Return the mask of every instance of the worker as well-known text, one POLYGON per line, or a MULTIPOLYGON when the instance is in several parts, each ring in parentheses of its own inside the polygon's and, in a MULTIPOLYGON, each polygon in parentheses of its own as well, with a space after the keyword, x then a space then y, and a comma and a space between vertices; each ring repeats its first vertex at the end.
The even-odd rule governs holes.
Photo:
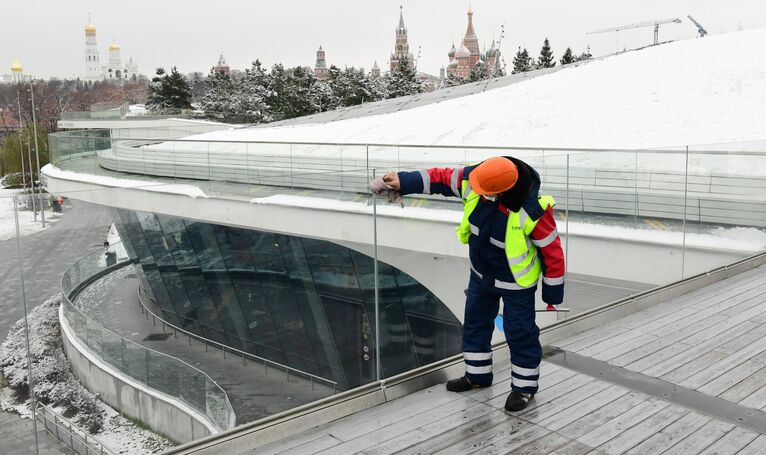
POLYGON ((499 156, 462 168, 436 168, 411 172, 391 172, 370 182, 370 190, 392 202, 400 201, 402 195, 421 193, 460 197, 464 207, 463 218, 457 230, 459 241, 469 245, 470 277, 466 297, 462 343, 465 366, 464 376, 447 382, 447 390, 457 392, 490 386, 493 380, 491 339, 499 309, 499 301, 503 300, 503 327, 511 356, 511 391, 504 406, 508 411, 515 412, 526 408, 537 392, 542 351, 535 319, 535 294, 540 276, 542 276, 542 298, 550 311, 564 300, 564 256, 553 213, 555 202, 551 196, 539 196, 540 175, 529 165, 513 157, 499 156))

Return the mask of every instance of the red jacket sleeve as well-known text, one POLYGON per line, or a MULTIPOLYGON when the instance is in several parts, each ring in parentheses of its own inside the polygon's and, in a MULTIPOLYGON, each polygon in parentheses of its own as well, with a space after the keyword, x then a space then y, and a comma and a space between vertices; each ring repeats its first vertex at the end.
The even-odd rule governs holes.
POLYGON ((552 207, 549 207, 540 219, 531 234, 532 243, 536 246, 542 258, 543 280, 543 302, 555 305, 560 304, 563 300, 565 265, 564 255, 557 229, 552 207))
POLYGON ((398 172, 400 183, 400 191, 403 195, 416 193, 435 194, 441 194, 445 196, 460 197, 460 189, 464 168, 430 168, 426 170, 407 172, 398 172))

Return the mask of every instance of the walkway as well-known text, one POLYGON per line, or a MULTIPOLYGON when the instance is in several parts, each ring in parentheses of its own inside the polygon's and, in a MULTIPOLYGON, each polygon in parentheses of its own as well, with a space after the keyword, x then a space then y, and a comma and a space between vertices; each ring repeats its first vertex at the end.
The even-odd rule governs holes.
POLYGON ((331 454, 361 453, 368 454, 462 453, 545 454, 755 454, 766 453, 766 322, 766 265, 557 342, 541 368, 540 391, 528 409, 514 416, 502 410, 509 388, 510 369, 508 360, 496 366, 496 382, 492 387, 463 394, 448 393, 441 384, 257 449, 250 453, 331 454))
MULTIPOLYGON (((64 268, 89 251, 101 244, 111 222, 108 209, 78 201, 67 201, 60 219, 50 225, 44 230, 23 238, 24 269, 29 310, 60 291, 60 279, 64 268)), ((16 238, 0 241, 0 293, 0 340, 4 340, 10 327, 24 315, 20 303, 20 284, 17 261, 16 238)), ((9 413, 0 412, 0 438, 3 442, 3 455, 28 455, 34 452, 34 438, 31 421, 9 413)), ((72 453, 42 429, 38 430, 41 454, 67 454, 72 453)))
POLYGON ((203 344, 193 339, 190 345, 186 336, 180 333, 177 337, 164 336, 161 324, 153 325, 151 317, 146 319, 140 309, 137 294, 139 281, 133 266, 127 266, 98 279, 82 291, 75 300, 76 305, 107 328, 130 340, 149 348, 181 359, 205 372, 226 391, 237 416, 237 425, 252 421, 332 395, 333 389, 316 383, 312 385, 308 380, 292 375, 287 383, 285 371, 276 370, 271 367, 264 369, 264 365, 229 354, 224 358, 221 350, 210 347, 207 353, 203 344))

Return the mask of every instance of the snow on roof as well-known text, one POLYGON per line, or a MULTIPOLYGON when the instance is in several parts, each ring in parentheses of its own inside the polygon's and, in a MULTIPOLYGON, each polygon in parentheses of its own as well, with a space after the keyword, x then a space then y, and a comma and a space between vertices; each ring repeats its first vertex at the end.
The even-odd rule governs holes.
POLYGON ((484 92, 394 113, 338 121, 325 124, 309 124, 268 128, 250 128, 204 134, 199 139, 276 141, 434 144, 556 147, 639 148, 761 140, 766 139, 763 121, 766 115, 766 60, 752 57, 766 53, 766 28, 675 42, 618 55, 484 92))

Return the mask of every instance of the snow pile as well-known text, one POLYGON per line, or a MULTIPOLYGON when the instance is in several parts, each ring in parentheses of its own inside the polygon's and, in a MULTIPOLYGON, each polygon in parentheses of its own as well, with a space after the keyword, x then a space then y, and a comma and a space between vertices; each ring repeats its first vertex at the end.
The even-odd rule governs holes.
POLYGON ((630 52, 481 93, 395 113, 338 121, 325 124, 243 129, 210 133, 194 137, 201 140, 352 142, 380 143, 612 148, 643 148, 766 140, 763 119, 766 115, 766 60, 753 57, 766 53, 766 28, 747 31, 670 43, 630 52))
MULTIPOLYGON (((13 197, 22 194, 24 190, 16 189, 0 189, 0 241, 16 237, 16 229, 14 211, 13 197)), ((34 214, 32 210, 31 199, 27 197, 19 197, 19 226, 22 237, 43 230, 39 213, 37 222, 34 219, 34 214), (23 201, 28 201, 27 205, 23 201)), ((46 223, 57 221, 59 216, 50 211, 46 211, 46 223)), ((43 194, 43 198, 47 198, 47 194, 43 194)))
POLYGON ((42 171, 46 176, 59 179, 93 183, 98 185, 116 188, 139 188, 146 191, 183 195, 194 198, 207 198, 206 194, 199 187, 185 184, 167 184, 155 181, 122 179, 107 176, 82 173, 60 169, 50 164, 43 167, 42 171))
POLYGON ((143 116, 148 114, 148 110, 144 104, 130 104, 128 110, 126 117, 132 117, 143 116))
MULTIPOLYGON (((60 327, 58 321, 58 310, 61 300, 61 295, 56 295, 31 311, 28 318, 29 323, 31 364, 35 385, 35 392, 42 403, 63 407, 65 417, 74 417, 75 423, 86 428, 92 433, 98 432, 102 427, 103 417, 98 408, 96 396, 82 387, 72 374, 60 345, 60 327)), ((19 402, 28 399, 29 390, 26 349, 26 338, 22 318, 12 327, 7 338, 0 347, 0 368, 8 385, 14 392, 19 402)))
MULTIPOLYGON (((58 308, 61 302, 61 295, 56 295, 31 311, 28 316, 30 328, 30 346, 36 394, 42 403, 47 404, 60 415, 71 420, 79 427, 97 435, 97 440, 117 453, 146 454, 159 453, 172 446, 172 442, 138 426, 98 399, 96 395, 84 388, 72 374, 61 346, 58 308)), ((16 413, 25 418, 31 417, 27 375, 26 339, 22 320, 18 320, 11 329, 7 338, 0 347, 0 385, 5 385, 0 391, 0 409, 16 413)))

